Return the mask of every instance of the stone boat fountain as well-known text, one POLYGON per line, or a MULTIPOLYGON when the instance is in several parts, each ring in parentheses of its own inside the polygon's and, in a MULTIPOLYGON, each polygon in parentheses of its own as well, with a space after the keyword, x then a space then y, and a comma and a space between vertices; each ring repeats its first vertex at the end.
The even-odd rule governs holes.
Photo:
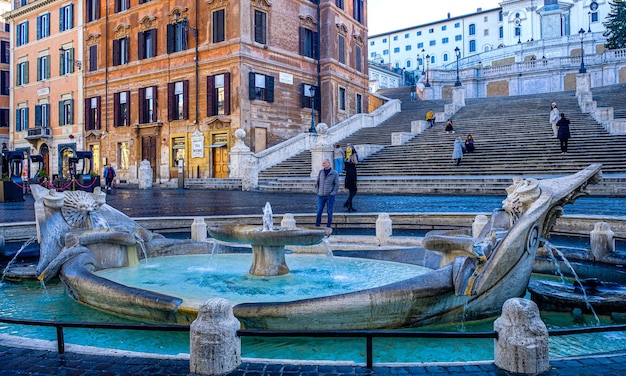
MULTIPOLYGON (((436 231, 428 233, 422 242, 426 252, 439 260, 439 266, 426 274, 379 287, 332 296, 279 303, 241 303, 233 308, 234 314, 246 328, 287 329, 368 329, 414 327, 432 323, 458 322, 494 316, 499 313, 503 304, 507 299, 524 295, 540 240, 547 235, 562 212, 562 206, 583 195, 587 185, 601 178, 600 165, 593 165, 573 175, 546 180, 518 179, 507 189, 508 195, 501 208, 494 211, 490 222, 475 236, 465 231, 436 231)), ((142 228, 129 218, 105 203, 105 195, 97 190, 93 194, 82 192, 59 193, 34 186, 38 239, 42 250, 37 270, 38 278, 44 280, 59 276, 74 299, 89 306, 126 316, 172 323, 189 323, 196 317, 198 307, 183 306, 180 298, 122 285, 93 274, 102 269, 123 267, 136 264, 143 253, 149 256, 208 253, 212 250, 212 243, 187 240, 168 239, 142 228)), ((271 238, 281 231, 221 227, 211 228, 212 234, 223 240, 257 242, 255 236, 271 238)), ((271 252, 271 273, 284 274, 281 244, 273 243, 266 239, 256 244, 275 248, 271 252)), ((314 232, 305 243, 319 242, 325 235, 321 229, 310 229, 314 232)))

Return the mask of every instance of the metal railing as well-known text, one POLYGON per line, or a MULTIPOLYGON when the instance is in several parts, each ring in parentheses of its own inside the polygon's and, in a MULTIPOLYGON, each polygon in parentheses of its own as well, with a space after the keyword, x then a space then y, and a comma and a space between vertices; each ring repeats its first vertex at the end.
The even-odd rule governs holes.
MULTIPOLYGON (((479 339, 498 339, 498 333, 494 331, 484 332, 450 332, 426 331, 376 330, 245 330, 237 330, 238 337, 266 337, 270 338, 279 337, 314 338, 366 338, 366 367, 369 369, 373 368, 373 356, 374 352, 373 343, 373 338, 439 338, 466 339, 470 338, 479 339)), ((191 327, 184 325, 140 324, 129 324, 82 322, 61 322, 42 320, 17 319, 0 317, 0 322, 11 324, 51 327, 56 328, 58 354, 64 354, 65 346, 63 328, 81 328, 127 330, 159 331, 168 332, 189 332, 191 327)), ((607 332, 617 332, 626 331, 626 324, 618 325, 596 326, 591 327, 562 329, 553 329, 548 331, 549 336, 560 336, 607 332)))

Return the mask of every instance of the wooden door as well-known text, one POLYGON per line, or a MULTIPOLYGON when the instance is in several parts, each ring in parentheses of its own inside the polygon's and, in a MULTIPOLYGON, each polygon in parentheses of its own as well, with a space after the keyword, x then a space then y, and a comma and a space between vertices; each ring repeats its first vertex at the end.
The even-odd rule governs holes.
POLYGON ((228 161, 229 157, 228 152, 228 133, 221 133, 219 134, 214 134, 212 142, 213 146, 211 150, 212 150, 213 170, 213 178, 228 178, 228 161))
POLYGON ((142 153, 141 160, 148 160, 153 171, 153 182, 156 181, 156 173, 157 169, 156 158, 157 153, 156 148, 156 136, 143 136, 142 139, 142 153))

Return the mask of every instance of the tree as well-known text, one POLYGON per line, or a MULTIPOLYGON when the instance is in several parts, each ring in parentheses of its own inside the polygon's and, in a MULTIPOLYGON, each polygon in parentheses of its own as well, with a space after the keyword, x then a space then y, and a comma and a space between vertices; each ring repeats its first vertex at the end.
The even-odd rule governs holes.
POLYGON ((607 30, 602 35, 608 39, 605 45, 606 49, 617 49, 626 48, 626 0, 614 0, 609 2, 611 10, 607 17, 607 19, 603 24, 607 30))

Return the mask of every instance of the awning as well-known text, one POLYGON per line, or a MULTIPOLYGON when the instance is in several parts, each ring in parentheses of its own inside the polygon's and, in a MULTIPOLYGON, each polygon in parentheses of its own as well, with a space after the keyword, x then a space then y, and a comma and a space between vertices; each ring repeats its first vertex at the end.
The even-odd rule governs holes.
POLYGON ((207 147, 209 148, 217 148, 226 146, 226 143, 216 143, 214 144, 207 147))

